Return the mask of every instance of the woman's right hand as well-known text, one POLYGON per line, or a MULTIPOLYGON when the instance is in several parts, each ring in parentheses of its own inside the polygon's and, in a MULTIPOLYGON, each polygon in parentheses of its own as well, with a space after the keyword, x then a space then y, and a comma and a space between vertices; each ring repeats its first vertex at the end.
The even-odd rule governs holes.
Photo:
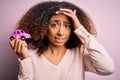
POLYGON ((25 59, 29 57, 30 57, 28 53, 28 50, 26 41, 20 40, 17 38, 13 39, 15 40, 10 41, 10 45, 14 51, 18 56, 21 60, 25 59))

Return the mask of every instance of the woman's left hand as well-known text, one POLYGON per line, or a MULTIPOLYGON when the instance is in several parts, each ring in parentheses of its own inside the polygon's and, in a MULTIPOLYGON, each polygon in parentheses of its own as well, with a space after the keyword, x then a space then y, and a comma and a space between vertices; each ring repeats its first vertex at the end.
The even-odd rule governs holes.
POLYGON ((71 18, 73 22, 73 26, 75 30, 77 28, 81 26, 79 25, 81 25, 79 20, 78 19, 76 15, 76 10, 73 11, 69 9, 67 9, 63 8, 65 9, 61 8, 60 10, 55 13, 58 14, 63 14, 71 18))

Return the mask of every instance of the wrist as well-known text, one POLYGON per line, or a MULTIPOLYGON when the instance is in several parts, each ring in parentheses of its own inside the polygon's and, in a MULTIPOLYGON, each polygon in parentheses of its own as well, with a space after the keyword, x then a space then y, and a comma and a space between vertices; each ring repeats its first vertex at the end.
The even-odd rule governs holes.
POLYGON ((27 53, 26 55, 20 56, 18 57, 22 60, 30 57, 27 53))
POLYGON ((73 22, 76 23, 74 25, 74 29, 76 29, 82 26, 81 25, 80 23, 76 21, 77 22, 73 22))

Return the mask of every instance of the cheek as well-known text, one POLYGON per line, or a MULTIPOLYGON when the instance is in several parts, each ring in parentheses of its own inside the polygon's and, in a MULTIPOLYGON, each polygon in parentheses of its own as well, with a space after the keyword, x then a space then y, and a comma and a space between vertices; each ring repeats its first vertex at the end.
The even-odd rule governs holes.
POLYGON ((55 30, 51 29, 49 29, 48 32, 49 35, 54 35, 55 34, 55 30))
POLYGON ((55 34, 55 31, 49 30, 48 33, 48 38, 51 39, 55 36, 56 32, 55 34))

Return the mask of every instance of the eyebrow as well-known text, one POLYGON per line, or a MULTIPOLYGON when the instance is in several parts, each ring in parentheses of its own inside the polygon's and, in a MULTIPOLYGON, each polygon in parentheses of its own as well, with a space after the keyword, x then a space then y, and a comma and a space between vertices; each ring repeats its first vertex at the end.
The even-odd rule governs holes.
MULTIPOLYGON (((48 22, 57 22, 57 23, 61 21, 59 20, 51 20, 48 22)), ((70 22, 66 21, 63 22, 70 24, 70 22)))
POLYGON ((61 20, 51 20, 48 22, 59 22, 61 20))

